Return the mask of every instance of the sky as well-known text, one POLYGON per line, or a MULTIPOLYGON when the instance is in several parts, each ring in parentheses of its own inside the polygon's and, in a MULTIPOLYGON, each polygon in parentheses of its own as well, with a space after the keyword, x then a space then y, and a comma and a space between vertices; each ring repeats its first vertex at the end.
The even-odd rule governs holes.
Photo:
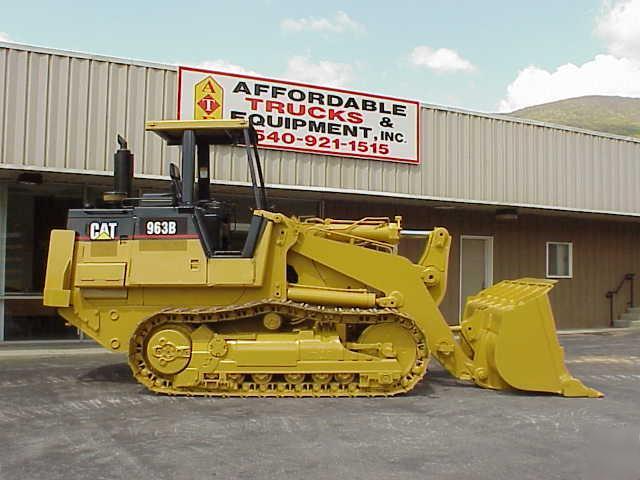
POLYGON ((0 0, 0 40, 157 62, 195 66, 273 77, 419 100, 423 102, 486 112, 507 112, 535 104, 589 94, 617 95, 640 97, 640 0, 570 0, 506 1, 488 0, 358 1, 352 0, 315 2, 263 0, 223 1, 96 1, 44 0, 16 1, 0 0))

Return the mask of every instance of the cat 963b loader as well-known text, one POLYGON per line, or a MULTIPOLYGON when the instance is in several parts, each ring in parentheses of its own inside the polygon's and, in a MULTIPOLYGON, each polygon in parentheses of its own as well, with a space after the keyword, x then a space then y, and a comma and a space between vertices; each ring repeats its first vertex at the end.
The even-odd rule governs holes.
POLYGON ((70 210, 66 230, 52 230, 44 294, 44 305, 57 307, 61 316, 109 350, 127 353, 134 378, 155 393, 220 396, 367 396, 392 395, 410 391, 425 375, 431 356, 455 377, 490 389, 513 389, 588 397, 602 396, 566 371, 547 294, 553 282, 527 278, 499 283, 469 298, 458 326, 450 328, 437 307, 445 294, 450 237, 445 228, 434 228, 417 264, 397 254, 402 218, 366 218, 355 221, 290 217, 268 210, 255 130, 245 120, 147 121, 146 128, 182 150, 181 171, 171 164, 171 192, 131 197, 133 158, 122 138, 114 162, 114 191, 104 193, 105 207, 70 210), (210 197, 210 145, 237 145, 245 147, 255 206, 244 245, 235 251, 230 243, 232 207, 210 197))

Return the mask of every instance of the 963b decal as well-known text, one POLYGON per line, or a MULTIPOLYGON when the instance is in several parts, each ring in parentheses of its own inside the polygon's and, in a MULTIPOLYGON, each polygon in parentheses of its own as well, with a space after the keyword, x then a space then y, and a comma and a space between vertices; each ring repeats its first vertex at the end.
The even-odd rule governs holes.
POLYGON ((144 230, 146 235, 173 235, 177 234, 177 223, 175 220, 153 221, 149 220, 145 222, 145 226, 144 230))

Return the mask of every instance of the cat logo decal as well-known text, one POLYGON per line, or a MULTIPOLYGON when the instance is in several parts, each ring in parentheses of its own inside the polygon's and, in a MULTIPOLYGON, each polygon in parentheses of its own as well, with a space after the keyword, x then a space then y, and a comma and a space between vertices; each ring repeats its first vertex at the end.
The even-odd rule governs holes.
POLYGON ((116 239, 118 223, 116 222, 93 222, 89 224, 89 238, 92 240, 112 240, 116 239))

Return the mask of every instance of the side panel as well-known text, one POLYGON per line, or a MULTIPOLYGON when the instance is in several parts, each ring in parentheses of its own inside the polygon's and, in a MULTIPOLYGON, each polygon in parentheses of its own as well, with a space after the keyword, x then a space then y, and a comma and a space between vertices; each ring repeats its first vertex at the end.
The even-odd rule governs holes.
POLYGON ((75 286, 84 287, 123 287, 125 279, 126 263, 108 263, 85 263, 77 265, 75 279, 75 286))
POLYGON ((254 284, 255 278, 255 260, 250 258, 213 258, 208 260, 209 280, 208 284, 212 286, 237 285, 243 285, 250 286, 254 284))
POLYGON ((131 257, 127 281, 127 286, 157 286, 206 285, 207 262, 199 240, 195 239, 182 239, 180 240, 139 240, 131 242, 131 257))

